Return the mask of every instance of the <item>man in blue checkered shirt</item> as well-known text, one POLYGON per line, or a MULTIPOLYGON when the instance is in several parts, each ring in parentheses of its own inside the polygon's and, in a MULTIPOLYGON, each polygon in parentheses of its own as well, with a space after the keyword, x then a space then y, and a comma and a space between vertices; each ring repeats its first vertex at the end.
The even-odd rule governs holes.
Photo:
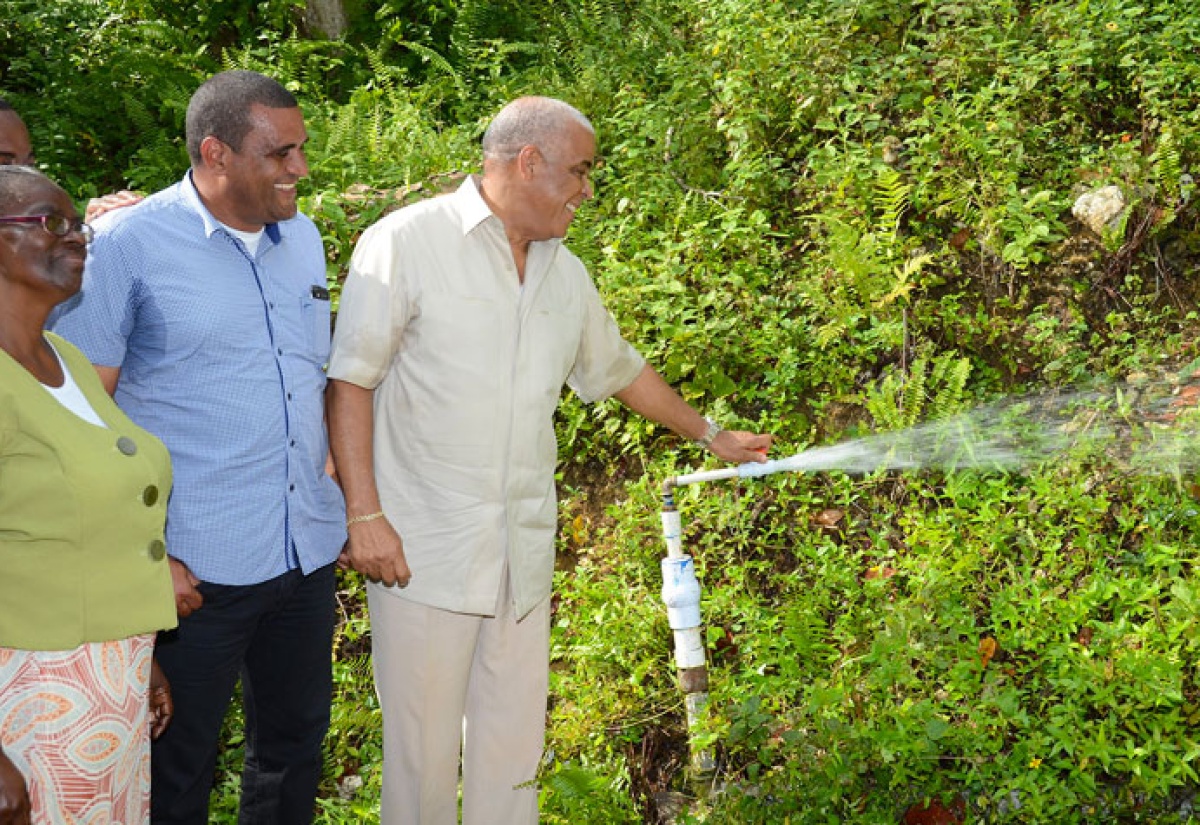
POLYGON ((99 221, 82 294, 64 309, 54 328, 84 350, 126 414, 168 444, 177 481, 169 503, 167 537, 181 626, 158 641, 157 656, 173 687, 176 715, 173 725, 154 745, 152 757, 152 821, 205 825, 221 726, 236 683, 240 677, 247 729, 240 823, 302 823, 311 822, 331 697, 330 653, 335 614, 335 561, 345 540, 345 510, 339 489, 325 473, 327 441, 323 423, 324 371, 330 347, 330 312, 322 243, 315 225, 297 210, 296 182, 307 174, 304 121, 296 100, 278 82, 253 72, 231 71, 213 76, 194 93, 187 112, 187 144, 193 168, 179 183, 99 221))

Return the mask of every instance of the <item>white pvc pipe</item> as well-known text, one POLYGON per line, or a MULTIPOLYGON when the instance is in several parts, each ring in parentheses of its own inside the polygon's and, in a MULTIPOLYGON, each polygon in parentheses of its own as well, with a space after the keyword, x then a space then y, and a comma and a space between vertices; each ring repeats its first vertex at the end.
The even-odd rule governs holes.
POLYGON ((751 462, 736 466, 681 475, 668 479, 667 484, 671 486, 680 486, 736 478, 757 478, 779 472, 800 471, 811 468, 802 463, 799 454, 787 458, 762 462, 751 462))
POLYGON ((694 746, 694 738, 701 725, 708 699, 707 686, 708 679, 700 607, 700 589, 692 558, 683 552, 681 515, 674 505, 673 487, 736 478, 754 478, 777 472, 802 469, 796 455, 789 459, 744 464, 737 467, 697 472, 667 479, 663 486, 664 504, 661 514, 663 537, 667 547, 667 557, 661 561, 663 580, 662 598, 667 607, 669 623, 674 635, 675 649, 675 662, 684 693, 692 773, 699 784, 706 784, 716 769, 715 758, 711 750, 694 746))
POLYGON ((698 483, 735 478, 739 476, 740 467, 732 467, 713 470, 696 472, 677 476, 668 481, 675 486, 681 486, 698 483))
POLYGON ((681 517, 679 511, 673 508, 664 509, 661 514, 664 541, 667 545, 668 558, 675 559, 685 557, 682 550, 681 517))
MULTIPOLYGON (((669 553, 661 562, 663 581, 662 598, 666 606, 675 644, 675 662, 684 694, 689 740, 693 739, 702 721, 703 711, 707 703, 707 672, 700 606, 700 587, 692 558, 682 551, 681 517, 668 490, 665 494, 662 515, 663 536, 669 553)), ((692 772, 698 781, 706 783, 715 769, 715 758, 709 749, 690 747, 692 772)))

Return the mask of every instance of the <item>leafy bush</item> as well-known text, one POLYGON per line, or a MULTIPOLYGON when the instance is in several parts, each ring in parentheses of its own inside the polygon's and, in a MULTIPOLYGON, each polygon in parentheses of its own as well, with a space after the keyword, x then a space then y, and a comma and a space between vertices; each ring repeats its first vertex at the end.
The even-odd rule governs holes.
MULTIPOLYGON (((586 261, 623 330, 688 400, 730 424, 777 433, 777 455, 956 413, 993 396, 1144 374, 1191 386, 1172 366, 1197 358, 1192 269, 1200 254, 1194 199, 1197 141, 1196 3, 1135 0, 1016 2, 771 0, 410 3, 351 2, 351 31, 342 41, 309 40, 292 1, 217 4, 201 14, 148 0, 16 1, 0 35, 0 88, 28 118, 43 166, 80 198, 128 182, 151 190, 183 172, 182 113, 191 90, 208 72, 235 66, 270 71, 299 95, 312 139, 304 206, 323 229, 335 291, 361 229, 397 205, 442 190, 477 168, 477 141, 487 117, 513 95, 563 96, 591 115, 598 134, 597 199, 575 219, 569 244, 586 261), (1100 238, 1069 214, 1079 193, 1116 183, 1131 206, 1100 238)), ((806 474, 678 491, 689 547, 702 574, 712 683, 700 742, 718 755, 717 791, 679 816, 701 822, 898 822, 911 807, 936 801, 961 819, 986 822, 1171 821, 1186 819, 1197 788, 1197 596, 1192 585, 1197 509, 1188 468, 1149 477, 1109 454, 1068 455, 1022 473, 806 474)), ((555 613, 549 749, 541 784, 546 822, 648 822, 691 787, 686 775, 688 736, 659 595, 658 483, 701 462, 694 449, 609 402, 588 408, 567 396, 559 414, 563 522, 555 613)), ((337 660, 338 697, 320 816, 326 822, 370 821, 379 791, 379 731, 366 657, 368 630, 349 578, 337 660)), ((237 742, 223 755, 218 817, 234 810, 237 742)))

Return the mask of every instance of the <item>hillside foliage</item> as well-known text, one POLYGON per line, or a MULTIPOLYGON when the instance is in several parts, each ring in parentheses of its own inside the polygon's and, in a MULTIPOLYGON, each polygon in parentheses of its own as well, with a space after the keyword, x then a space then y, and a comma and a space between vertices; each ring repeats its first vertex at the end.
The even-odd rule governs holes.
MULTIPOLYGON (((730 426, 776 433, 776 456, 960 414, 996 397, 1139 381, 1185 389, 1197 353, 1195 171, 1200 154, 1200 3, 1195 0, 460 0, 355 0, 345 40, 309 38, 296 0, 173 3, 160 0, 2 0, 0 90, 27 119, 43 167, 80 199, 124 185, 150 191, 177 180, 187 166, 181 136, 187 97, 204 76, 227 67, 255 68, 280 78, 302 101, 311 137, 304 209, 323 229, 334 288, 364 227, 396 206, 440 191, 478 166, 478 140, 490 114, 521 93, 561 96, 591 116, 600 141, 595 200, 579 213, 567 241, 587 264, 626 336, 693 403, 730 426), (1098 235, 1071 216, 1077 196, 1105 185, 1120 186, 1128 208, 1098 235)), ((960 823, 1172 822, 1190 820, 1200 782, 1200 586, 1195 573, 1200 508, 1189 462, 1138 471, 1109 451, 1079 450, 1024 469, 792 474, 681 490, 686 544, 701 573, 712 692, 700 742, 719 758, 713 793, 699 795, 686 774, 688 736, 659 586, 658 486, 674 474, 713 465, 693 447, 609 402, 587 407, 567 394, 559 415, 561 541, 554 624, 551 725, 541 790, 545 823, 656 822, 676 795, 694 796, 678 820, 715 823, 897 823, 936 809, 960 823)), ((322 822, 377 822, 380 739, 359 581, 346 575, 322 822)), ((215 815, 235 821, 239 741, 230 724, 215 815)), ((1163 426, 1194 427, 1185 413, 1163 426)))

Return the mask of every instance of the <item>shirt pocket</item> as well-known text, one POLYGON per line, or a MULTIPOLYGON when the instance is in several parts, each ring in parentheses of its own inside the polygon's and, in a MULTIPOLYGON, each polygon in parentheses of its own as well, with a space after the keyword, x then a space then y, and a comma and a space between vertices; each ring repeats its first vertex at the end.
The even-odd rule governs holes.
POLYGON ((557 309, 535 308, 528 315, 522 340, 522 361, 543 385, 543 390, 552 397, 551 404, 556 406, 562 388, 575 364, 580 346, 582 325, 575 308, 568 305, 557 309))
POLYGON ((300 298, 300 306, 307 350, 312 360, 324 367, 328 363, 331 347, 331 323, 330 302, 326 299, 321 299, 308 295, 300 298))

